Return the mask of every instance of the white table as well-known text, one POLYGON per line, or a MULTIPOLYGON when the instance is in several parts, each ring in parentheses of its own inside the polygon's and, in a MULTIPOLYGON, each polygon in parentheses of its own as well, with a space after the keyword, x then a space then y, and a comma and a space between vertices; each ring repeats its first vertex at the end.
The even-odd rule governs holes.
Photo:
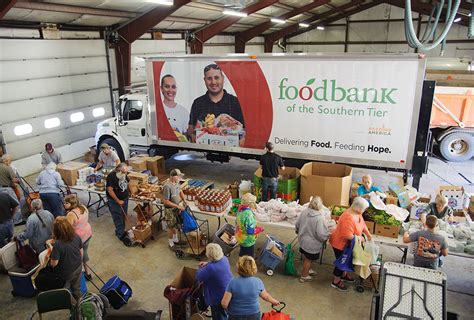
POLYGON ((404 243, 403 240, 403 236, 398 234, 398 238, 393 238, 381 236, 376 235, 372 234, 372 238, 374 242, 380 245, 395 247, 402 251, 403 253, 401 261, 401 263, 405 264, 406 262, 408 252, 409 244, 410 243, 404 243))
MULTIPOLYGON (((292 229, 294 230, 295 226, 296 225, 292 224, 285 220, 286 221, 276 222, 272 222, 268 221, 264 222, 264 221, 257 220, 257 224, 262 225, 279 227, 283 228, 292 229)), ((236 216, 232 215, 229 215, 228 212, 225 216, 226 219, 230 218, 232 219, 236 219, 236 216)))
POLYGON ((88 209, 97 204, 96 211, 97 218, 98 217, 100 217, 99 210, 107 206, 107 201, 106 192, 104 191, 100 191, 96 190, 94 186, 90 187, 89 185, 77 185, 69 187, 71 190, 84 191, 88 193, 88 201, 86 205, 88 209), (94 194, 98 196, 98 200, 92 202, 92 194, 94 194))

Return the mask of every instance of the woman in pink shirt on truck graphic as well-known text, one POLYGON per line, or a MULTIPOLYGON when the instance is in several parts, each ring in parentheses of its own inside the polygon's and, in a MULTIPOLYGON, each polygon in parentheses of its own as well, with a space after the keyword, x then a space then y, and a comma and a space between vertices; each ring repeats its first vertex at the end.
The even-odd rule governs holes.
POLYGON ((89 261, 88 250, 89 243, 92 236, 92 231, 91 226, 88 221, 89 217, 89 213, 86 207, 79 202, 76 195, 66 195, 64 202, 64 206, 67 212, 67 219, 74 229, 76 234, 80 237, 83 243, 83 266, 86 279, 90 281, 93 278, 86 263, 89 261))

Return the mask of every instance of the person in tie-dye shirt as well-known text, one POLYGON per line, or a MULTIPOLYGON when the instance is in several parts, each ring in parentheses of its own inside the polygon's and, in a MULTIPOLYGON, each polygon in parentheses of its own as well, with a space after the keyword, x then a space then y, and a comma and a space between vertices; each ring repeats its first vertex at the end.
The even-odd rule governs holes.
POLYGON ((254 257, 254 246, 256 242, 257 234, 262 232, 263 228, 257 227, 257 221, 254 214, 252 210, 256 207, 256 197, 248 192, 242 197, 236 219, 236 238, 240 246, 239 256, 243 256, 246 255, 254 257))

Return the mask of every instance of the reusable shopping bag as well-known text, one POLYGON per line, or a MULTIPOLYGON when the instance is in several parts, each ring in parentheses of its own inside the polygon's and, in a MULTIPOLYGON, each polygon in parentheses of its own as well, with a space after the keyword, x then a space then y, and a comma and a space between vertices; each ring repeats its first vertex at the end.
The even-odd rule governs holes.
POLYGON ((196 230, 197 228, 198 230, 198 225, 196 219, 187 211, 189 210, 185 210, 181 212, 182 225, 182 229, 184 233, 188 233, 196 230))
POLYGON ((379 253, 379 246, 377 246, 373 240, 367 240, 365 244, 364 251, 371 255, 371 259, 370 264, 376 264, 377 262, 378 257, 379 253))
POLYGON ((290 242, 287 246, 287 254, 285 263, 284 272, 286 275, 290 275, 294 276, 297 275, 297 271, 295 267, 293 259, 294 255, 294 250, 293 252, 291 244, 290 242))
POLYGON ((334 263, 335 267, 336 267, 340 270, 347 272, 354 272, 353 264, 352 262, 353 258, 352 254, 354 245, 356 241, 356 237, 354 237, 349 245, 345 247, 341 256, 339 256, 334 263))

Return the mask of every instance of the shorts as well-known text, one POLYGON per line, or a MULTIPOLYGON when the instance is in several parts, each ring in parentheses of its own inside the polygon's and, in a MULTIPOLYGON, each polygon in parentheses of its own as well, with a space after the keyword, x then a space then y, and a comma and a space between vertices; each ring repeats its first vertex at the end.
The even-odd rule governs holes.
POLYGON ((165 208, 164 215, 164 220, 165 220, 168 227, 171 228, 176 228, 178 225, 179 224, 178 217, 180 210, 176 208, 165 208))
POLYGON ((320 254, 321 253, 317 253, 315 254, 309 253, 305 251, 301 248, 299 250, 301 254, 303 254, 308 260, 315 261, 319 260, 320 254))

